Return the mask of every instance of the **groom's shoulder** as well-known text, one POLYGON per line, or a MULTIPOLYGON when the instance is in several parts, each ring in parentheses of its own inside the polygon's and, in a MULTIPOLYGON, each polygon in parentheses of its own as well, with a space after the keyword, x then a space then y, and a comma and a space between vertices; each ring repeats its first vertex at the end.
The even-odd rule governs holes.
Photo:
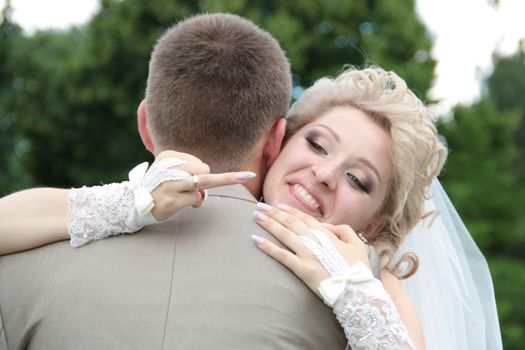
POLYGON ((234 246, 252 244, 250 234, 263 234, 267 233, 257 225, 252 214, 256 207, 257 201, 243 185, 233 185, 210 190, 207 198, 199 208, 184 208, 166 222, 144 228, 142 232, 148 232, 160 235, 176 235, 176 246, 184 246, 186 250, 196 246, 201 250, 201 245, 208 245, 216 241, 218 237, 230 241, 234 246), (248 236, 248 240, 243 239, 248 236))
MULTIPOLYGON (((256 203, 257 203, 257 199, 251 194, 247 188, 240 184, 225 186, 215 188, 208 190, 208 199, 211 205, 229 205, 243 207, 248 207, 253 208, 256 203)), ((203 203, 207 205, 207 200, 203 203)))
MULTIPOLYGON (((257 230, 261 230, 253 218, 253 212, 256 208, 257 201, 245 187, 241 185, 231 185, 209 190, 207 199, 203 203, 201 207, 197 209, 191 208, 185 208, 174 217, 171 227, 179 232, 190 231, 194 233, 202 231, 206 232, 219 230, 238 231, 244 229, 257 230)), ((167 228, 171 226, 168 224, 167 228)))

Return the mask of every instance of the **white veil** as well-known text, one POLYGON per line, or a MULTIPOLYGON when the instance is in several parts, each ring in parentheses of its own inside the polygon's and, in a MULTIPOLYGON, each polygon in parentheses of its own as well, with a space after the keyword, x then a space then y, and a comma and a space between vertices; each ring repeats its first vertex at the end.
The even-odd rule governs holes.
POLYGON ((419 257, 420 265, 415 275, 402 282, 415 305, 423 327, 427 349, 502 349, 502 344, 492 281, 486 260, 476 245, 439 182, 435 179, 431 186, 432 198, 425 203, 425 211, 436 209, 440 212, 437 217, 430 217, 422 221, 407 237, 401 246, 397 257, 406 252, 413 252, 419 257))

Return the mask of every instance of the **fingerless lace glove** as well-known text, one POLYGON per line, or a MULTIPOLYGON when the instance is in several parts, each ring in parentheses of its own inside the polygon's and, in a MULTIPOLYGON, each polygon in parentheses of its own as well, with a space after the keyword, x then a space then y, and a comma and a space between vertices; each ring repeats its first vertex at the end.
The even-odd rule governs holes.
POLYGON ((415 349, 402 322, 393 302, 380 281, 375 279, 369 268, 361 261, 349 266, 328 238, 323 232, 312 229, 313 235, 318 239, 319 243, 305 236, 300 236, 302 243, 314 254, 331 277, 321 282, 319 291, 325 303, 333 308, 335 314, 345 333, 349 345, 353 350, 364 349, 390 350, 397 349, 415 349))
POLYGON ((69 243, 74 247, 79 247, 93 240, 98 240, 113 235, 136 232, 146 225, 158 223, 151 213, 154 206, 153 199, 150 193, 164 181, 175 181, 184 179, 191 175, 185 171, 172 168, 184 163, 185 161, 172 157, 163 159, 157 162, 147 171, 148 166, 147 162, 140 164, 129 172, 129 181, 100 186, 84 187, 70 190, 68 198, 68 231, 71 238, 69 243))

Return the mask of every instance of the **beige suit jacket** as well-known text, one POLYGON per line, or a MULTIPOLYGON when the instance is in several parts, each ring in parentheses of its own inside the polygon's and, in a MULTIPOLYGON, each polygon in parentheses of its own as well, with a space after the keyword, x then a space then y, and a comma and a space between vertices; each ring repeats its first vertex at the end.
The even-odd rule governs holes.
POLYGON ((256 201, 242 185, 214 189, 202 209, 184 209, 170 221, 148 227, 138 234, 112 238, 92 243, 77 249, 71 248, 68 242, 61 242, 29 251, 0 258, 0 349, 280 349, 345 349, 346 340, 331 309, 327 307, 292 273, 257 249, 249 235, 271 236, 255 223, 252 215, 256 201))

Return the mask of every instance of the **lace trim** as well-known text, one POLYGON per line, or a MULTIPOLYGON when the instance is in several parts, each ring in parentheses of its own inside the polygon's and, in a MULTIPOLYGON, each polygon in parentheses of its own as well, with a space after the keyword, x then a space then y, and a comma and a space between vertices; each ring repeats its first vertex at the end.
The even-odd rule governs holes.
POLYGON ((191 175, 186 171, 172 168, 187 162, 174 157, 168 157, 170 158, 165 158, 155 163, 148 171, 144 180, 144 188, 149 192, 153 191, 162 183, 168 181, 176 181, 183 180, 191 175))
POLYGON ((353 350, 384 350, 407 349, 415 349, 415 348, 408 336, 407 331, 400 318, 397 310, 391 299, 385 291, 382 293, 370 293, 370 291, 363 291, 352 287, 348 287, 345 298, 336 303, 334 307, 334 312, 339 322, 343 328, 349 344, 353 350))
POLYGON ((168 157, 157 162, 148 170, 148 163, 143 163, 137 166, 129 172, 129 181, 101 186, 85 187, 70 190, 68 198, 68 211, 69 217, 68 230, 71 237, 70 244, 74 247, 82 246, 92 240, 99 240, 112 235, 136 232, 146 225, 159 223, 151 213, 151 210, 154 206, 153 199, 150 193, 163 182, 170 181, 179 181, 191 176, 187 171, 173 168, 187 162, 174 157, 168 157))
POLYGON ((331 277, 321 282, 319 291, 327 305, 334 305, 334 312, 345 333, 349 346, 355 350, 362 349, 383 350, 406 349, 415 349, 413 344, 393 302, 380 281, 374 278, 371 271, 361 261, 349 266, 323 231, 312 229, 311 232, 318 242, 304 235, 299 236, 303 245, 313 253, 331 277))
POLYGON ((70 243, 74 247, 78 247, 87 243, 92 240, 97 240, 121 233, 129 233, 137 231, 140 228, 131 228, 126 225, 126 221, 131 212, 135 211, 133 197, 133 193, 127 181, 122 183, 114 183, 102 186, 84 187, 77 189, 71 189, 68 198, 68 209, 69 217, 68 230, 71 237, 70 243))
POLYGON ((304 235, 300 235, 299 238, 304 246, 312 252, 321 263, 326 271, 332 276, 336 276, 342 274, 347 266, 348 266, 343 258, 325 234, 321 231, 313 229, 310 231, 319 241, 320 245, 316 242, 304 235))

